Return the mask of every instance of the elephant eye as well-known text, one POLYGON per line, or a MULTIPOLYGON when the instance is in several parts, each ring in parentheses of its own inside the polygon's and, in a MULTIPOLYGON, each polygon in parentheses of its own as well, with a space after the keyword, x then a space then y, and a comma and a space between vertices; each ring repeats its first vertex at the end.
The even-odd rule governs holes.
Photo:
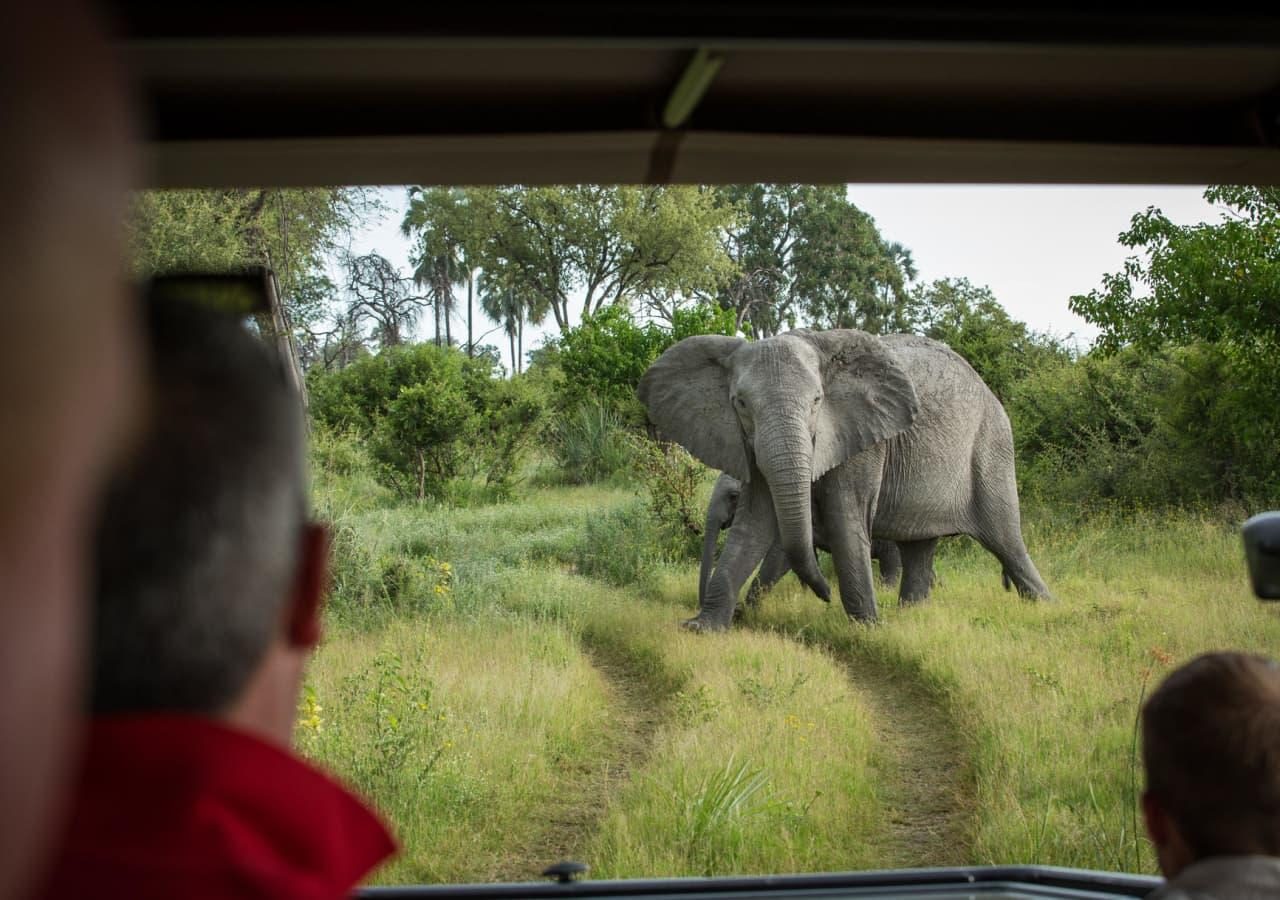
POLYGON ((813 402, 815 406, 821 403, 823 399, 823 395, 815 395, 813 402))

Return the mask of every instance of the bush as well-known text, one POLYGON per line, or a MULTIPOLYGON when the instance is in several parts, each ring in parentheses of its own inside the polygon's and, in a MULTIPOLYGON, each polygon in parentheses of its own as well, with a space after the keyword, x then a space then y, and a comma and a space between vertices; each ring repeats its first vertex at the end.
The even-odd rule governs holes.
POLYGON ((699 488, 710 471, 677 444, 636 437, 633 442, 637 471, 646 496, 647 512, 656 526, 660 549, 664 555, 675 560, 699 559, 705 518, 705 504, 701 501, 699 488))
POLYGON ((449 485, 464 476, 482 479, 496 497, 505 495, 517 469, 535 434, 544 407, 538 394, 517 380, 508 382, 496 377, 492 359, 467 357, 456 349, 423 344, 390 348, 333 373, 312 372, 309 376, 314 419, 324 427, 352 432, 366 440, 382 481, 403 497, 443 499, 449 497, 449 485))
POLYGON ((589 396, 616 412, 628 424, 644 426, 645 414, 635 395, 640 378, 652 362, 671 344, 690 335, 711 333, 733 335, 735 327, 734 312, 707 305, 675 311, 673 326, 669 331, 653 323, 638 325, 624 306, 608 306, 562 335, 554 347, 542 352, 544 356, 554 356, 564 376, 558 405, 563 411, 575 408, 583 396, 589 396))
POLYGON ((379 480, 378 468, 359 435, 353 432, 337 432, 318 424, 312 430, 308 444, 312 495, 318 506, 317 512, 323 517, 332 520, 350 513, 386 507, 394 502, 394 496, 379 480))
POLYGON ((1207 343, 1149 353, 1127 348, 1111 356, 1088 355, 1077 361, 1043 366, 1015 385, 1007 407, 1014 428, 1020 490, 1024 497, 1067 503, 1115 501, 1125 505, 1161 506, 1267 500, 1280 486, 1280 462, 1274 448, 1280 444, 1280 417, 1258 399, 1274 397, 1278 384, 1262 384, 1224 348, 1207 343))
POLYGON ((579 406, 570 414, 560 417, 555 423, 549 437, 549 444, 565 482, 572 484, 584 484, 604 480, 629 469, 632 464, 632 447, 627 430, 618 416, 608 405, 599 401, 592 401, 579 406))

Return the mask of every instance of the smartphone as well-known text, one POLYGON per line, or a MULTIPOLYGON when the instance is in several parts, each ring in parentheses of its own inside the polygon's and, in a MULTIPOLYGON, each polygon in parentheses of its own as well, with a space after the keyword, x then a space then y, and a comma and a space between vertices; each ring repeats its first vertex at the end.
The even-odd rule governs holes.
POLYGON ((1253 590, 1257 597, 1264 600, 1280 600, 1280 511, 1271 511, 1258 514, 1246 521, 1242 530, 1246 559, 1253 590))

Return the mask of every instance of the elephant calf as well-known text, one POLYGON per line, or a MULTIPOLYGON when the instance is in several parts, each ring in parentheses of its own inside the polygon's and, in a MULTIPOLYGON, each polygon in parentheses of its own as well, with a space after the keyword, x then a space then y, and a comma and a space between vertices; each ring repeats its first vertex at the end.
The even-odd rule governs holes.
MULTIPOLYGON (((731 475, 722 472, 713 487, 704 524, 704 538, 699 575, 699 605, 703 602, 707 586, 716 562, 716 548, 720 532, 733 526, 742 484, 731 475)), ((746 595, 746 603, 753 604, 766 593, 791 569, 780 544, 774 543, 766 553, 757 575, 746 595)), ((871 558, 880 561, 880 583, 889 586, 896 585, 902 572, 901 555, 895 543, 874 538, 871 543, 871 558)), ((921 574, 913 573, 903 581, 900 599, 905 602, 925 599, 935 578, 930 565, 930 570, 921 574)), ((815 511, 814 522, 814 542, 817 549, 830 551, 815 511)))
POLYGON ((666 350, 643 375, 637 392, 653 424, 696 457, 742 481, 735 523, 724 548, 689 627, 719 629, 730 626, 739 590, 775 542, 798 577, 825 600, 831 591, 814 558, 814 508, 833 557, 843 606, 850 617, 867 623, 878 618, 871 566, 871 531, 898 544, 906 572, 927 570, 939 536, 970 534, 999 559, 1004 577, 1024 596, 1048 598, 1049 593, 1022 541, 1011 428, 1003 407, 970 365, 943 343, 912 335, 875 336, 848 328, 826 331, 800 330, 754 342, 712 334, 685 338, 666 350))

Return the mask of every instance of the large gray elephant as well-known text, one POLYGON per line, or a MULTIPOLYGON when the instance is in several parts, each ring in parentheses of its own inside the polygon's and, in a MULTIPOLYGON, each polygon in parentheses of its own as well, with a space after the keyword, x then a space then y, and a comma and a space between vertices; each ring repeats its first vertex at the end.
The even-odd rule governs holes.
POLYGON ((702 461, 743 481, 736 518, 750 527, 732 529, 690 629, 728 628, 742 584, 776 541, 798 577, 825 600, 831 592, 814 556, 812 509, 814 496, 837 571, 843 607, 851 618, 869 623, 877 618, 870 554, 871 522, 879 536, 898 543, 906 570, 934 551, 939 536, 970 534, 999 559, 1003 575, 1026 597, 1049 598, 1049 592, 1026 551, 1021 535, 1011 430, 1003 407, 971 367, 942 343, 910 335, 875 336, 855 330, 797 331, 754 342, 716 335, 689 337, 670 347, 644 374, 637 392, 655 426, 702 461))
MULTIPOLYGON (((704 537, 699 576, 699 605, 703 601, 708 583, 716 561, 716 551, 720 532, 733 526, 742 482, 727 473, 722 473, 714 485, 710 496, 704 527, 704 537)), ((757 575, 746 595, 746 603, 752 604, 768 591, 791 569, 779 544, 775 543, 766 554, 757 575)), ((871 545, 871 558, 879 562, 880 583, 889 586, 897 585, 901 574, 901 557, 895 543, 873 538, 871 545)), ((828 550, 819 515, 814 513, 814 542, 817 549, 828 550)), ((909 577, 903 586, 909 589, 919 585, 921 579, 909 577)), ((934 575, 930 572, 926 580, 928 584, 932 584, 934 575)))

